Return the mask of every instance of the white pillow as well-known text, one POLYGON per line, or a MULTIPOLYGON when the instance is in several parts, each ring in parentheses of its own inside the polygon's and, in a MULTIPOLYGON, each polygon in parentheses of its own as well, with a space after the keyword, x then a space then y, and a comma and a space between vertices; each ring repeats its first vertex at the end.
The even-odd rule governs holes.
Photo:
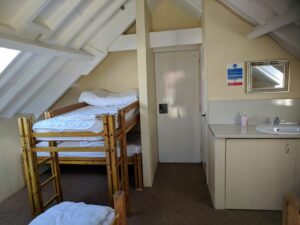
POLYGON ((127 105, 134 102, 138 100, 138 89, 130 89, 126 91, 122 92, 111 92, 101 89, 103 90, 86 91, 82 92, 79 99, 79 102, 84 102, 90 105, 97 106, 104 106, 123 105, 127 105))

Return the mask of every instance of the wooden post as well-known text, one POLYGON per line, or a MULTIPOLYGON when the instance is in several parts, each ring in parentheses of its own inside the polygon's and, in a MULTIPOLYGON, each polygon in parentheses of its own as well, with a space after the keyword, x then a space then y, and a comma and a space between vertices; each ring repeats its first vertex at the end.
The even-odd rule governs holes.
POLYGON ((33 212, 34 216, 38 215, 39 214, 43 211, 43 203, 39 182, 38 177, 37 164, 35 154, 32 150, 32 146, 33 142, 31 134, 31 131, 30 120, 26 118, 23 119, 24 132, 24 136, 26 147, 28 162, 28 169, 32 190, 32 194, 34 206, 35 211, 33 212))
POLYGON ((300 225, 299 205, 299 200, 294 196, 287 196, 284 202, 283 209, 282 224, 285 225, 300 225))
POLYGON ((126 212, 126 203, 125 196, 124 192, 116 192, 114 195, 114 207, 116 216, 119 215, 119 224, 117 225, 127 225, 126 212))
POLYGON ((137 190, 140 191, 143 189, 143 177, 142 162, 142 157, 141 153, 137 154, 136 155, 136 160, 137 158, 136 167, 137 167, 138 185, 137 190))
POLYGON ((119 116, 121 124, 118 125, 121 126, 122 136, 121 135, 120 151, 122 151, 122 154, 124 158, 123 168, 125 175, 124 173, 125 179, 125 192, 126 200, 127 204, 129 200, 129 195, 128 197, 129 191, 129 181, 128 170, 127 151, 127 139, 126 126, 126 122, 125 118, 126 114, 126 111, 122 110, 121 109, 121 113, 119 113, 119 116))
POLYGON ((113 196, 113 192, 112 177, 111 162, 110 145, 109 131, 108 124, 108 119, 106 115, 104 115, 102 119, 103 119, 104 131, 105 148, 106 148, 105 154, 106 158, 107 179, 108 185, 108 192, 110 201, 112 204, 113 196))
POLYGON ((115 137, 115 116, 109 115, 108 118, 108 126, 109 136, 110 142, 109 140, 110 146, 110 154, 111 164, 112 180, 113 192, 119 191, 118 169, 117 160, 118 156, 117 155, 115 137))
POLYGON ((34 201, 32 186, 31 179, 29 175, 29 165, 27 152, 25 139, 24 136, 24 122, 25 118, 18 118, 18 122, 20 138, 22 150, 22 154, 24 173, 25 179, 28 192, 29 199, 31 208, 32 215, 34 216, 36 211, 34 201))

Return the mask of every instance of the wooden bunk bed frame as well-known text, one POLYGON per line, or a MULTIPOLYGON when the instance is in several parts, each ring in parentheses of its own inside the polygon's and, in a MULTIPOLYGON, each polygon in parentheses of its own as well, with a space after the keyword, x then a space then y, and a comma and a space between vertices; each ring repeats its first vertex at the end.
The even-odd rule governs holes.
MULTIPOLYGON (((51 205, 54 201, 61 202, 62 198, 58 152, 106 152, 105 162, 101 160, 102 166, 106 164, 109 196, 112 202, 113 193, 121 190, 125 191, 126 203, 128 200, 128 175, 127 154, 126 143, 123 142, 126 140, 126 134, 138 121, 138 116, 135 116, 134 118, 127 122, 119 116, 119 121, 123 126, 116 129, 114 115, 101 115, 103 122, 103 131, 99 133, 85 132, 57 132, 37 133, 32 131, 32 119, 24 117, 18 119, 20 137, 23 151, 24 171, 33 215, 38 215, 46 208, 51 205), (36 138, 43 137, 98 137, 100 136, 104 138, 105 145, 101 147, 79 147, 75 148, 67 147, 57 147, 56 142, 54 141, 49 141, 49 147, 36 147, 36 138), (42 188, 52 182, 56 194, 52 197, 44 204, 42 193, 42 188), (39 167, 49 162, 51 169, 51 176, 43 182, 40 181, 39 176, 39 167), (49 152, 51 156, 38 160, 37 156, 37 152, 49 152), (120 141, 120 156, 117 152, 117 142, 120 141)), ((77 104, 59 110, 55 110, 51 112, 53 116, 67 112, 85 106, 82 104, 77 104)), ((125 113, 139 106, 138 101, 122 109, 125 113)))
MULTIPOLYGON (((131 121, 126 122, 125 117, 127 113, 134 109, 139 109, 139 102, 137 101, 123 108, 118 111, 118 116, 119 130, 123 134, 122 138, 122 143, 124 151, 124 154, 126 154, 127 162, 128 165, 133 165, 134 169, 135 188, 140 191, 143 189, 143 181, 142 160, 142 154, 140 153, 135 154, 132 156, 127 156, 127 134, 139 121, 139 116, 136 116, 130 120, 131 121)), ((76 165, 106 165, 106 158, 78 157, 59 157, 59 164, 76 165)), ((83 107, 88 106, 88 104, 84 103, 78 103, 63 108, 47 111, 44 114, 44 118, 47 119, 55 117, 63 114, 83 107)), ((41 161, 45 159, 45 157, 38 157, 38 160, 41 161)))
POLYGON ((299 204, 300 206, 299 200, 294 196, 290 195, 286 197, 283 206, 283 212, 282 221, 282 225, 300 225, 300 216, 299 211, 300 209, 299 204))

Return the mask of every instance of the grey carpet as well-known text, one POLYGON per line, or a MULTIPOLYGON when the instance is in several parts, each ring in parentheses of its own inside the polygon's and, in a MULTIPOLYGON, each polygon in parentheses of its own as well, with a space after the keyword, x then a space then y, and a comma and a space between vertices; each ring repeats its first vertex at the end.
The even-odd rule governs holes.
MULTIPOLYGON (((130 197, 130 207, 131 215, 128 219, 128 225, 232 225, 281 225, 281 212, 266 211, 226 210, 213 210, 204 177, 204 173, 200 164, 160 164, 157 173, 153 188, 146 189, 139 193, 131 188, 130 197)), ((107 204, 107 194, 105 171, 103 167, 91 166, 64 166, 62 169, 62 182, 65 200, 76 201, 82 201, 93 204, 107 204)), ((0 204, 0 225, 23 225, 28 224, 31 219, 26 189, 24 188, 0 204)))

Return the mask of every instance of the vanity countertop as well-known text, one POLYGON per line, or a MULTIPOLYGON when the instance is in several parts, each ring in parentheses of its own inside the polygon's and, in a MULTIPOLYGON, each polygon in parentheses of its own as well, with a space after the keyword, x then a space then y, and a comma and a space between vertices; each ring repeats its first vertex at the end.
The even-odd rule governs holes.
POLYGON ((210 123, 209 128, 212 132, 215 138, 300 138, 300 135, 280 134, 269 134, 258 131, 256 129, 257 124, 251 124, 247 126, 245 130, 244 131, 240 125, 226 124, 211 124, 210 123))

